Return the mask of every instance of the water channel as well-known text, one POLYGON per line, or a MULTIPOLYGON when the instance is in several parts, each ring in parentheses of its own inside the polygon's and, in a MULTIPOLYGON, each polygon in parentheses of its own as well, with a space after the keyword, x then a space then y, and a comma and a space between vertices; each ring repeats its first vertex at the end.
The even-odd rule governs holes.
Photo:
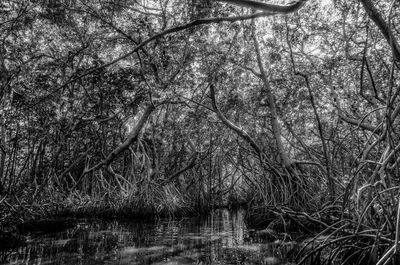
POLYGON ((118 221, 80 220, 72 228, 56 233, 29 233, 27 244, 17 249, 0 252, 0 264, 33 264, 37 265, 60 264, 77 264, 84 265, 101 264, 120 265, 149 264, 159 265, 163 264, 174 265, 194 264, 198 265, 211 264, 263 264, 291 264, 292 254, 298 247, 295 243, 289 241, 285 243, 278 239, 274 240, 267 240, 254 236, 254 232, 248 229, 244 221, 244 210, 230 211, 222 209, 214 211, 208 216, 201 218, 162 219, 150 222, 130 221, 118 221))

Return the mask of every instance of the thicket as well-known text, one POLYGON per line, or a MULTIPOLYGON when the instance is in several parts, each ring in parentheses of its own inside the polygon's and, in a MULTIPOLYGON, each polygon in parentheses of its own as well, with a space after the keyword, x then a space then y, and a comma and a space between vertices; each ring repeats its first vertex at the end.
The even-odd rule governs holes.
POLYGON ((384 0, 375 3, 370 0, 351 1, 333 0, 270 4, 245 0, 203 1, 129 1, 72 1, 1 1, 0 7, 0 219, 3 229, 11 224, 64 212, 87 214, 173 215, 205 211, 214 206, 249 205, 248 220, 255 226, 288 229, 292 227, 311 233, 310 227, 318 227, 320 234, 328 235, 322 242, 317 235, 313 248, 302 255, 303 259, 319 258, 328 263, 340 259, 344 264, 386 263, 394 260, 399 234, 399 136, 400 91, 399 76, 400 49, 399 42, 399 2, 384 0))

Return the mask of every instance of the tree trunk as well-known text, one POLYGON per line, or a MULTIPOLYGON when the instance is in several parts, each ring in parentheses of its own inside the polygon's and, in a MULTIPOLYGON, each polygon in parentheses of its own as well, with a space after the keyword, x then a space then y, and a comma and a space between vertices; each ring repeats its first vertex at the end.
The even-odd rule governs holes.
POLYGON ((276 143, 279 155, 282 165, 286 168, 290 168, 293 163, 289 157, 285 149, 282 141, 281 132, 281 127, 279 123, 276 105, 274 97, 268 78, 267 74, 263 65, 259 44, 255 33, 255 29, 254 20, 252 20, 252 36, 254 43, 255 50, 257 58, 257 61, 260 72, 260 77, 262 81, 263 85, 263 89, 267 97, 270 114, 270 120, 273 133, 276 143))
POLYGON ((7 103, 7 95, 6 90, 8 86, 7 77, 7 70, 5 64, 4 56, 5 52, 1 47, 0 54, 0 195, 4 193, 5 187, 4 189, 3 179, 5 170, 6 154, 6 139, 5 118, 5 114, 7 103))
POLYGON ((6 153, 6 136, 4 124, 4 118, 2 117, 0 117, 0 195, 4 193, 3 177, 4 177, 6 153))

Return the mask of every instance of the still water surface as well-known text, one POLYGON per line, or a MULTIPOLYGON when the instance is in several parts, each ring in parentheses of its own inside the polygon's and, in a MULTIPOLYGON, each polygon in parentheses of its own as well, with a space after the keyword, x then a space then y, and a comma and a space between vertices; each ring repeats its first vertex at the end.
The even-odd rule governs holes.
POLYGON ((58 264, 79 264, 83 265, 100 264, 117 264, 121 265, 130 264, 179 265, 194 264, 198 265, 213 264, 263 264, 290 264, 291 254, 297 246, 292 243, 283 243, 278 240, 267 240, 256 237, 246 228, 243 211, 216 210, 208 216, 203 218, 163 219, 154 222, 126 221, 81 221, 74 227, 62 232, 50 234, 31 234, 27 246, 0 254, 0 264, 33 264, 37 265, 58 264))

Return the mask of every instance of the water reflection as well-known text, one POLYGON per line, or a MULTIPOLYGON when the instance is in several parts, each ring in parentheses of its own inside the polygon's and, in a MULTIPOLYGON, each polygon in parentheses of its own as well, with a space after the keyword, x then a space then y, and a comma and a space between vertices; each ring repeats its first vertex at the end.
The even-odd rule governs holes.
POLYGON ((226 210, 218 210, 213 212, 205 219, 191 218, 175 220, 162 219, 157 222, 123 222, 119 221, 107 222, 81 222, 72 229, 60 233, 43 235, 32 235, 27 245, 19 249, 5 252, 0 255, 0 264, 33 264, 37 265, 52 264, 80 264, 84 265, 97 264, 164 264, 175 265, 194 264, 198 265, 209 264, 284 264, 288 262, 289 252, 296 246, 285 245, 278 242, 262 242, 251 237, 244 222, 244 211, 231 212, 226 210))

